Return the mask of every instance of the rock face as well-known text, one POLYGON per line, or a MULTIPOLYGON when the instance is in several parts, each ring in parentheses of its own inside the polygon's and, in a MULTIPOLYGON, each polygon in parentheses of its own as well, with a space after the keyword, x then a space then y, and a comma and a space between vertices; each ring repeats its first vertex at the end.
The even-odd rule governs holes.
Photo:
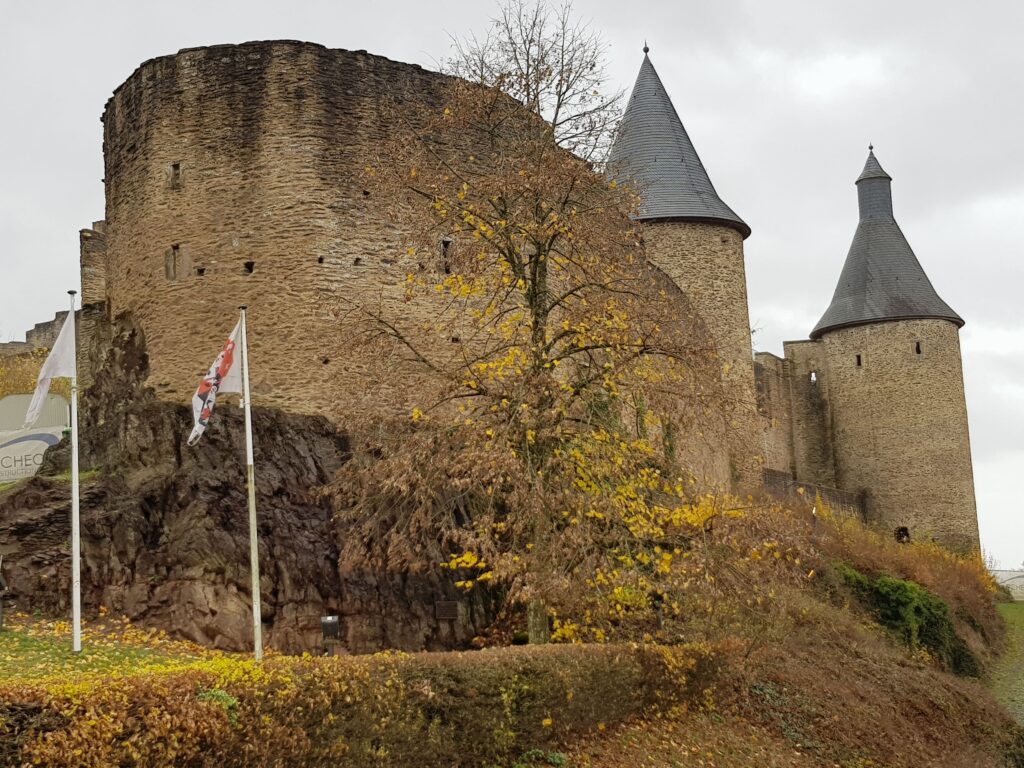
MULTIPOLYGON (((227 397, 221 401, 209 428, 197 447, 186 446, 192 417, 189 408, 160 401, 142 385, 147 373, 145 346, 138 329, 125 317, 96 336, 95 384, 82 397, 81 421, 82 590, 86 616, 100 607, 214 648, 242 651, 252 646, 243 414, 227 397)), ((348 457, 348 438, 326 419, 255 408, 253 412, 264 636, 269 645, 285 652, 316 651, 323 645, 319 616, 339 613, 350 651, 361 652, 387 647, 413 649, 463 646, 489 622, 490 612, 462 605, 457 620, 437 620, 435 602, 457 593, 453 586, 425 576, 409 577, 369 565, 375 558, 338 570, 339 535, 331 505, 321 488, 348 457)), ((39 476, 0 493, 0 550, 17 609, 54 614, 67 613, 70 599, 68 447, 64 444, 52 449, 39 476)))

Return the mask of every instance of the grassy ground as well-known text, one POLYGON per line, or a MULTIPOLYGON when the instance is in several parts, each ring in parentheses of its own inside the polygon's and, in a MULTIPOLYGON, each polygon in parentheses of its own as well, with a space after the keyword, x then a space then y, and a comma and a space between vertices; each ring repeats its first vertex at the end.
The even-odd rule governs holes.
POLYGON ((210 652, 192 644, 168 640, 161 632, 133 627, 124 619, 104 619, 84 625, 82 651, 77 654, 72 651, 70 622, 64 621, 40 620, 20 614, 5 617, 5 630, 0 633, 0 680, 34 681, 55 678, 76 679, 84 675, 95 674, 137 672, 152 668, 164 669, 211 656, 210 652))
POLYGON ((995 695, 1020 722, 1024 725, 1024 602, 1000 603, 999 608, 1008 628, 1008 648, 993 671, 992 684, 995 695))

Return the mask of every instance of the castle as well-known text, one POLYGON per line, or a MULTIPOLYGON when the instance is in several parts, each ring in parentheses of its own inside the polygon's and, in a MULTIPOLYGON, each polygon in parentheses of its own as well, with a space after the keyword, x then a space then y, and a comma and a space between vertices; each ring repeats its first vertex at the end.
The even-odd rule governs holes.
MULTIPOLYGON (((114 93, 103 112, 106 218, 81 233, 82 302, 84 319, 130 313, 144 333, 150 368, 148 383, 162 399, 186 402, 230 326, 235 305, 253 307, 250 343, 254 397, 259 404, 300 412, 354 412, 372 398, 401 404, 412 374, 399 369, 384 379, 347 351, 331 306, 333 296, 367 297, 400 311, 406 272, 386 203, 364 188, 361 172, 373 150, 389 133, 385 103, 439 104, 446 76, 368 54, 286 40, 191 49, 145 62, 114 93)), ((856 512, 898 538, 935 538, 959 550, 979 547, 958 331, 964 321, 937 295, 893 216, 890 179, 871 151, 856 184, 861 217, 834 295, 808 340, 785 342, 783 356, 752 352, 743 249, 751 228, 719 197, 645 49, 642 65, 608 161, 611 173, 639 189, 645 254, 680 288, 704 321, 723 363, 721 376, 741 406, 726 416, 743 424, 744 444, 721 445, 722 466, 737 465, 748 451, 771 489, 794 490, 856 512)))

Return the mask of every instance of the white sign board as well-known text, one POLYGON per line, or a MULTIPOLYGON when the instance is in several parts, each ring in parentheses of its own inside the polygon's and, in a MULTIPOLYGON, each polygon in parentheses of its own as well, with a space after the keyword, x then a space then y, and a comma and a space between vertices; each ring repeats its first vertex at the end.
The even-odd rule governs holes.
POLYGON ((0 433, 0 483, 33 476, 37 471, 43 460, 43 455, 48 448, 60 442, 63 432, 63 427, 35 427, 31 429, 0 433))
POLYGON ((0 400, 0 483, 33 476, 41 465, 45 451, 50 447, 59 443, 68 420, 67 401, 61 396, 49 395, 37 424, 29 430, 21 429, 31 396, 27 395, 11 395, 0 400))
POLYGON ((992 574, 1000 584, 1007 588, 1016 601, 1024 601, 1024 570, 993 570, 992 574))

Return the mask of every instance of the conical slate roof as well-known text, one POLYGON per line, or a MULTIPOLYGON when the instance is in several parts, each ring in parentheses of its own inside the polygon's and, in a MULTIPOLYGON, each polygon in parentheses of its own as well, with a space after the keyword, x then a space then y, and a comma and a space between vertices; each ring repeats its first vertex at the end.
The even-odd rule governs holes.
POLYGON ((677 219, 720 223, 736 228, 745 239, 750 233, 750 228, 733 210, 720 199, 649 57, 645 45, 643 62, 609 156, 609 169, 615 180, 636 186, 641 195, 640 220, 677 219))
POLYGON ((830 306, 810 334, 811 339, 820 338, 824 333, 838 328, 901 319, 935 318, 948 320, 962 327, 965 322, 937 294, 893 216, 891 193, 891 178, 882 168, 871 150, 863 171, 857 180, 860 220, 830 306))
POLYGON ((864 169, 856 181, 856 183, 866 179, 877 178, 886 179, 891 181, 892 177, 888 175, 880 165, 873 153, 873 146, 869 146, 869 154, 864 169))

